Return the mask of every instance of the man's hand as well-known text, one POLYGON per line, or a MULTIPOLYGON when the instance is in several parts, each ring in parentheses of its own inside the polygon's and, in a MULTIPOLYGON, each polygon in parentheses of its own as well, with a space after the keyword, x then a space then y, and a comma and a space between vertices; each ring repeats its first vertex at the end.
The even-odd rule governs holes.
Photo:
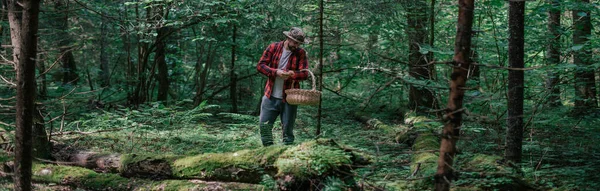
POLYGON ((285 80, 294 75, 295 73, 293 71, 289 71, 277 70, 277 77, 279 77, 283 79, 284 80, 285 80))

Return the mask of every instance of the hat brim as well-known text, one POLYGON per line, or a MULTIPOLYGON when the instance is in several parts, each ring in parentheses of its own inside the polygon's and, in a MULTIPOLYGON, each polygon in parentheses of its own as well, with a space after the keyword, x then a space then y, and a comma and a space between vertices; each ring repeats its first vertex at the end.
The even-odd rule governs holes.
POLYGON ((304 39, 304 40, 303 42, 296 39, 289 35, 289 31, 283 31, 283 34, 287 37, 299 43, 305 44, 309 44, 309 43, 308 39, 304 39))

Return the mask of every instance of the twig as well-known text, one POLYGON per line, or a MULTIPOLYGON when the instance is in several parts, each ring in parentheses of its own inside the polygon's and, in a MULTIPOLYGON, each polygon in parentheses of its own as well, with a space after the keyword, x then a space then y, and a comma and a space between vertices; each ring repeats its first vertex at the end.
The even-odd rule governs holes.
POLYGON ((97 133, 106 132, 118 131, 130 128, 132 128, 133 127, 130 127, 126 128, 118 128, 102 130, 88 132, 74 131, 61 132, 55 133, 50 134, 54 136, 59 135, 71 135, 75 134, 86 135, 97 133))
POLYGON ((542 156, 541 155, 539 162, 538 160, 538 165, 537 163, 536 167, 534 171, 536 171, 540 168, 542 161, 544 157, 548 151, 549 150, 545 150, 545 151, 542 156))

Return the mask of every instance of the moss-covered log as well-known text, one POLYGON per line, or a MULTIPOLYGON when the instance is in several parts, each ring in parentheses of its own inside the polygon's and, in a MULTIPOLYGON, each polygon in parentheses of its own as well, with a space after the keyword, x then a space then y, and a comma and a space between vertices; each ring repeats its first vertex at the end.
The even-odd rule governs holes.
POLYGON ((309 186, 329 176, 335 176, 351 182, 351 178, 347 177, 350 172, 351 166, 355 164, 367 164, 368 160, 362 156, 342 147, 330 139, 320 139, 303 143, 296 146, 272 146, 226 153, 210 153, 193 156, 172 156, 128 154, 122 155, 95 154, 81 155, 82 152, 61 152, 77 156, 63 156, 55 158, 72 160, 77 159, 76 161, 62 161, 66 164, 71 164, 103 171, 112 171, 117 170, 123 177, 165 178, 198 179, 220 181, 252 183, 259 183, 265 174, 275 178, 280 186, 297 189, 309 186), (115 161, 119 161, 119 165, 114 165, 115 161))
POLYGON ((33 180, 37 182, 50 183, 65 185, 92 190, 134 190, 138 191, 151 190, 171 190, 175 191, 180 190, 264 190, 263 185, 240 183, 220 182, 209 182, 197 180, 169 180, 153 181, 145 179, 131 179, 125 178, 116 174, 104 173, 99 173, 85 168, 69 166, 64 166, 48 164, 36 164, 33 168, 33 180))
POLYGON ((414 134, 410 134, 410 129, 407 125, 403 124, 392 125, 388 125, 381 121, 375 118, 371 118, 368 114, 360 112, 354 112, 353 115, 354 119, 362 123, 368 127, 374 129, 379 129, 383 130, 386 135, 396 135, 393 137, 397 143, 405 143, 411 145, 416 137, 414 134))

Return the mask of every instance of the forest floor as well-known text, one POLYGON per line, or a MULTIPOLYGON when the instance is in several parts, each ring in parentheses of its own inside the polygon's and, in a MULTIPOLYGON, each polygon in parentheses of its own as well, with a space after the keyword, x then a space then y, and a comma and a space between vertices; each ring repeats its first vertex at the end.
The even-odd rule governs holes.
MULTIPOLYGON (((167 108, 154 105, 142 110, 119 109, 113 112, 103 112, 91 113, 64 127, 63 131, 91 132, 109 129, 122 128, 118 130, 86 134, 60 135, 52 138, 58 142, 97 152, 190 155, 206 153, 220 153, 261 147, 256 116, 219 112, 226 109, 216 106, 207 106, 200 110, 184 110, 180 108, 167 108)), ((600 128, 597 117, 582 117, 574 118, 548 114, 539 116, 528 122, 523 148, 523 161, 520 165, 522 178, 541 190, 594 190, 600 186, 600 173, 596 172, 600 169, 600 128)), ((410 169, 412 151, 410 146, 395 142, 395 136, 381 129, 370 127, 354 119, 350 110, 340 107, 324 109, 322 121, 321 138, 330 138, 341 144, 372 156, 372 164, 353 171, 356 182, 365 190, 398 190, 398 184, 419 180, 432 180, 432 177, 413 176, 410 169)), ((503 132, 502 123, 472 121, 467 120, 458 146, 460 152, 455 162, 460 163, 475 154, 484 154, 502 156, 503 148, 503 132)), ((316 123, 316 107, 301 107, 295 128, 296 144, 314 139, 316 123)), ((403 123, 404 113, 397 111, 372 112, 371 116, 391 125, 403 123)), ((35 183, 36 190, 82 190, 75 188, 52 184, 35 183)), ((7 177, 0 179, 0 190, 11 190, 12 180, 7 177)), ((471 175, 455 182, 456 186, 477 184, 471 175)), ((281 128, 277 124, 274 132, 276 144, 281 144, 281 128)), ((501 183, 504 179, 485 181, 485 184, 501 183)), ((268 188, 272 186, 266 179, 262 184, 268 188)), ((493 187, 493 185, 475 185, 481 187, 493 187)), ((559 108, 554 113, 566 112, 559 108)))

